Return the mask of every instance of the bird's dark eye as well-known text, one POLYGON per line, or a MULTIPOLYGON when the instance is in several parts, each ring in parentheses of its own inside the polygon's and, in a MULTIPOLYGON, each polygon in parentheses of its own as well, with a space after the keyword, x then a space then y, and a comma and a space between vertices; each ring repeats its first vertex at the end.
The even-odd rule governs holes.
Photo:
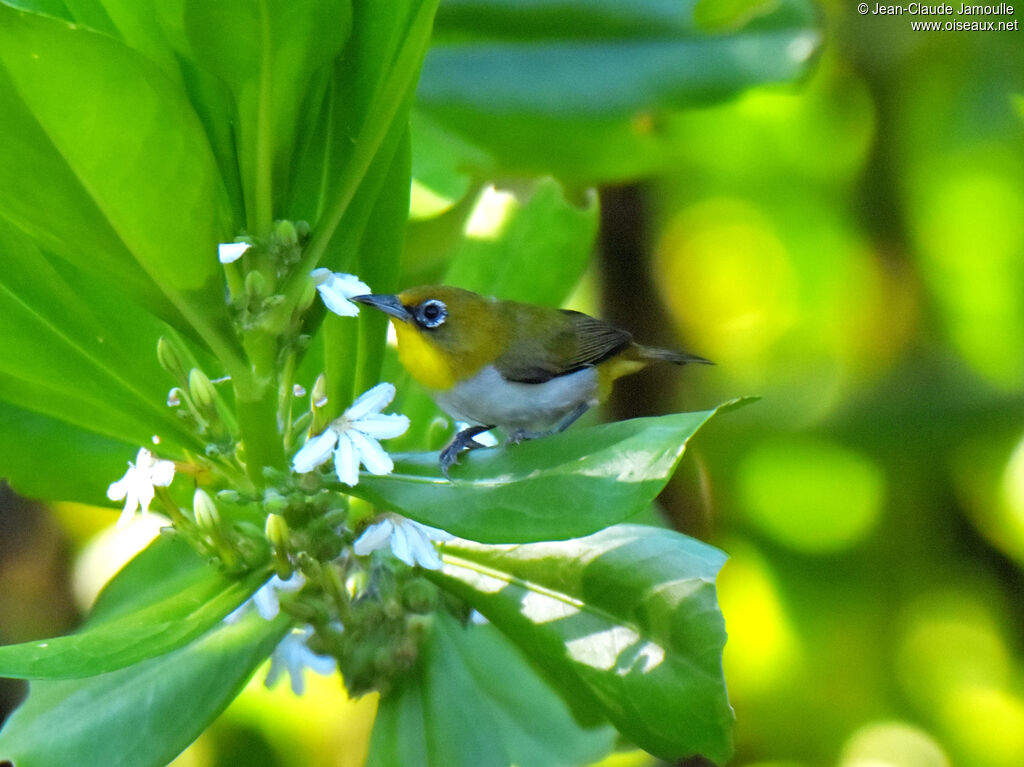
POLYGON ((416 313, 418 324, 426 328, 435 328, 443 324, 447 317, 448 313, 446 305, 442 301, 435 299, 431 299, 422 303, 418 308, 416 313))

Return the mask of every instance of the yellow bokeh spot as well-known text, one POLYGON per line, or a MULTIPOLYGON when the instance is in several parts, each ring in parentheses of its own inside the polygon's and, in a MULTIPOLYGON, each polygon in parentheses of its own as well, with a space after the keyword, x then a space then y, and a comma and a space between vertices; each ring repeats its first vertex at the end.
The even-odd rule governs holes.
POLYGON ((1000 530, 1007 540, 1009 549, 1024 557, 1024 439, 1017 446, 1010 458, 1003 473, 1000 484, 999 523, 1000 530))
POLYGON ((905 628, 897 650, 896 665, 903 688, 922 708, 936 715, 951 701, 962 695, 964 691, 982 688, 1003 688, 1010 680, 1012 662, 1005 641, 983 594, 966 591, 943 591, 922 596, 909 606, 904 620, 905 628))
POLYGON ((1004 690, 989 686, 963 687, 957 693, 946 698, 941 710, 941 719, 950 735, 951 743, 976 767, 1020 767, 1024 760, 1024 700, 1004 690))
POLYGON ((719 363, 752 366, 765 363, 772 348, 797 321, 799 312, 797 280, 788 253, 769 220, 752 205, 737 199, 719 198, 696 205, 678 215, 668 226, 658 251, 659 282, 666 295, 668 306, 719 363))
POLYGON ((920 206, 917 231, 923 257, 922 270, 941 307, 951 339, 969 365, 992 384, 1007 389, 1017 389, 1024 381, 1024 194, 1017 179, 1007 177, 1001 167, 1012 167, 1009 159, 981 154, 957 157, 931 169, 920 185, 920 206))
POLYGON ((445 213, 453 207, 457 201, 429 187, 426 183, 413 178, 411 183, 410 194, 410 217, 414 220, 430 219, 445 213))
POLYGON ((861 728, 854 733, 844 746, 838 767, 950 767, 950 761, 941 746, 925 731, 904 722, 892 721, 874 723, 861 728))
POLYGON ((881 513, 885 494, 885 480, 881 469, 868 457, 837 444, 803 436, 765 440, 742 459, 739 469, 739 489, 745 515, 760 531, 777 542, 795 549, 810 552, 831 552, 855 545, 871 533, 881 513))
POLYGON ((719 601, 726 620, 728 635, 723 661, 731 695, 736 699, 766 697, 775 694, 798 669, 801 652, 796 634, 791 625, 766 562, 755 550, 744 544, 726 545, 733 554, 720 573, 717 583, 719 601))

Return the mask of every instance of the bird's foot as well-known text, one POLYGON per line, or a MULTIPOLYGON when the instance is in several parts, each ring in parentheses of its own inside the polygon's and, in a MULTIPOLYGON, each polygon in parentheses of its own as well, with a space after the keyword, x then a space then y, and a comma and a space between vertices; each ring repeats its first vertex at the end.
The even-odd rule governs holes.
POLYGON ((465 451, 482 448, 487 446, 473 439, 478 435, 491 430, 495 426, 472 426, 457 433, 450 443, 441 451, 439 458, 440 469, 445 478, 450 480, 449 471, 452 466, 458 463, 459 454, 465 451))
POLYGON ((517 429, 510 434, 506 440, 505 445, 515 445, 528 440, 538 439, 560 433, 564 431, 590 408, 590 403, 580 403, 558 423, 548 430, 539 432, 531 431, 521 428, 517 429))
POLYGON ((551 430, 541 432, 529 431, 525 429, 519 428, 510 433, 506 439, 504 444, 505 446, 516 445, 528 440, 538 439, 553 433, 551 430))

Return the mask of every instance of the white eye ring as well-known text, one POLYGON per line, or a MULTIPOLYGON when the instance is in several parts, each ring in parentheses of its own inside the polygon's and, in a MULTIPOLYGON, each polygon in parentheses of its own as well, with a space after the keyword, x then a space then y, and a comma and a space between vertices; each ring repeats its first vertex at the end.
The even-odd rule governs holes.
POLYGON ((446 305, 441 301, 437 299, 430 299, 425 301, 417 308, 416 315, 417 323, 421 326, 427 328, 437 328, 447 320, 448 312, 446 305))

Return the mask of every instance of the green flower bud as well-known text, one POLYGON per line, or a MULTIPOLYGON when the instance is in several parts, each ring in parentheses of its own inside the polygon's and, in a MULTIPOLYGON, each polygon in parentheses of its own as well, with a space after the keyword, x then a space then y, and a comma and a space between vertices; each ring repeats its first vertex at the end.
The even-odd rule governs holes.
POLYGON ((158 341, 157 348, 157 355, 159 364, 177 380, 182 387, 187 386, 188 378, 182 356, 171 341, 165 337, 161 337, 158 341))
POLYGON ((284 517, 278 514, 272 513, 267 516, 265 527, 265 533, 267 539, 276 551, 287 552, 290 545, 290 529, 284 517))
POLYGON ((200 488, 195 490, 193 501, 193 510, 196 523, 200 530, 210 534, 219 534, 221 522, 219 512, 214 502, 208 494, 200 488))
POLYGON ((409 580, 402 586, 401 596, 404 606, 413 613, 431 613, 437 605, 437 588, 424 578, 417 577, 409 580))
POLYGON ((244 283, 246 294, 250 299, 257 302, 262 300, 269 295, 271 291, 267 280, 263 274, 258 270, 254 270, 247 273, 245 277, 244 283))
POLYGON ((298 244, 298 234, 295 226, 291 221, 285 220, 280 220, 275 223, 274 233, 277 240, 282 246, 290 247, 298 244))
POLYGON ((327 405, 328 399, 326 392, 326 380, 324 375, 320 374, 317 378, 312 389, 311 400, 314 408, 321 408, 327 405))
POLYGON ((188 378, 188 387, 192 398, 196 405, 204 411, 204 414, 212 412, 216 413, 216 402, 217 394, 215 389, 209 378, 200 369, 194 368, 190 371, 188 378))
POLYGON ((265 510, 274 515, 279 515, 284 513, 288 507, 288 499, 283 496, 280 492, 273 488, 270 488, 265 491, 263 505, 265 510))

